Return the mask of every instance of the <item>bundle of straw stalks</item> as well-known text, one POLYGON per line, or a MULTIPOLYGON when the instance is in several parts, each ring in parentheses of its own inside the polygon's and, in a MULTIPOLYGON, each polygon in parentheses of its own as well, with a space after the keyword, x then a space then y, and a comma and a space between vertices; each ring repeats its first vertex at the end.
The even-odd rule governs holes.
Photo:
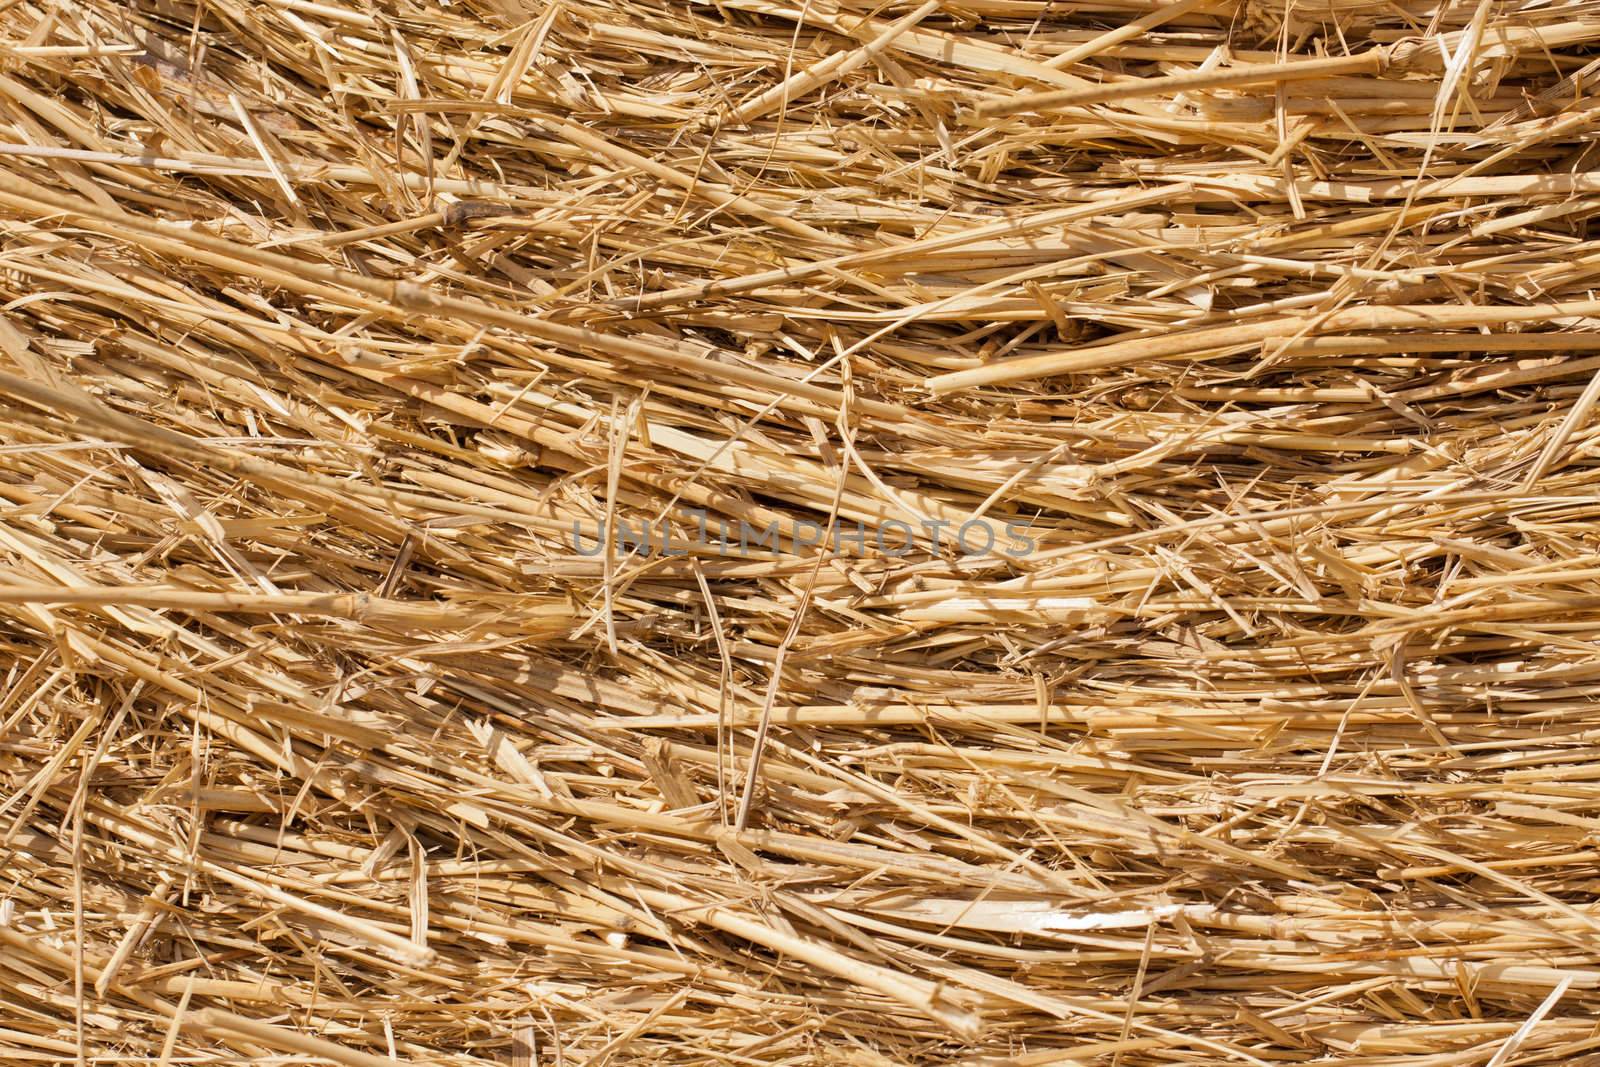
POLYGON ((1578 0, 889 0, 5 0, 0 29, 0 1063, 572 1065, 1529 1064, 1600 1062, 1600 703, 1600 243, 1588 230, 1600 207, 1600 8, 1578 0))

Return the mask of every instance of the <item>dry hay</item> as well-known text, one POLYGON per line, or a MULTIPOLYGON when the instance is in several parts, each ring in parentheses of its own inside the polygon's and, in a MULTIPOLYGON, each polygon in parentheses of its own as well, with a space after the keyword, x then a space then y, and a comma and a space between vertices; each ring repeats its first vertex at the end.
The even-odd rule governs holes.
POLYGON ((1600 265, 1594 7, 1565 0, 1462 3, 955 0, 912 3, 435 0, 6 0, 0 106, 0 1062, 29 1063, 656 1064, 1518 1064, 1592 1062, 1600 1003, 1596 658, 1600 265), (657 531, 652 551, 590 541, 606 522, 657 531), (1036 550, 965 552, 1021 524, 1036 550), (708 540, 771 527, 780 538, 736 552, 708 540))

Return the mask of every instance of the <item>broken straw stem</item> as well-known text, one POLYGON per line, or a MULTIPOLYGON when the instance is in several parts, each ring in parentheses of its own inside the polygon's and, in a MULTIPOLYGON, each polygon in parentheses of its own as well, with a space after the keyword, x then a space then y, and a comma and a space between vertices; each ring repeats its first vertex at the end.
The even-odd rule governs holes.
POLYGON ((1378 75, 1391 64, 1392 48, 1375 48, 1357 55, 1284 64, 1260 64, 1108 83, 1084 89, 1069 89, 1025 94, 1008 99, 981 104, 974 110, 979 118, 1003 117, 1029 111, 1053 110, 1143 97, 1230 86, 1256 85, 1335 76, 1378 75))

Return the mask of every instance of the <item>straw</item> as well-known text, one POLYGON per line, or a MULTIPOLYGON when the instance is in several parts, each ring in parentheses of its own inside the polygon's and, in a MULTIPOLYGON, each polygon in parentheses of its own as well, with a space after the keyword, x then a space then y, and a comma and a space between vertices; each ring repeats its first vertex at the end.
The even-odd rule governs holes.
POLYGON ((1451 1067, 1586 1063, 1598 1056, 1600 651, 1600 253, 1593 89, 1600 20, 1579 3, 1223 3, 1218 0, 564 2, 560 0, 12 0, 0 8, 0 1063, 680 1067, 1272 1064, 1451 1067))

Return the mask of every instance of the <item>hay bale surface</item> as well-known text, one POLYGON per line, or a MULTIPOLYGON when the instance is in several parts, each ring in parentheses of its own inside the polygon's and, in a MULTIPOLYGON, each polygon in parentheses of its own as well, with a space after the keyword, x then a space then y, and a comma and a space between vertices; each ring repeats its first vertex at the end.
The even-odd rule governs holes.
POLYGON ((1595 8, 1568 1, 1415 2, 648 0, 8 0, 0 18, 0 1063, 608 1065, 1557 1064, 1600 1056, 1600 909, 1597 905, 1600 339, 1595 8))

